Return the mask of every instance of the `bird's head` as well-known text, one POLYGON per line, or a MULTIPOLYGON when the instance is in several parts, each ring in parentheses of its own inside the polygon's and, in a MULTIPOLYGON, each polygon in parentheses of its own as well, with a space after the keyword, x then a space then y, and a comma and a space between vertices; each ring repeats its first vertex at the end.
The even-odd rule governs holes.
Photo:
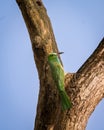
POLYGON ((65 52, 60 52, 56 53, 52 52, 53 53, 49 53, 48 58, 49 63, 51 61, 56 61, 60 62, 59 58, 58 58, 60 54, 63 54, 65 52))
POLYGON ((48 57, 48 61, 55 59, 58 57, 57 53, 49 53, 48 57))

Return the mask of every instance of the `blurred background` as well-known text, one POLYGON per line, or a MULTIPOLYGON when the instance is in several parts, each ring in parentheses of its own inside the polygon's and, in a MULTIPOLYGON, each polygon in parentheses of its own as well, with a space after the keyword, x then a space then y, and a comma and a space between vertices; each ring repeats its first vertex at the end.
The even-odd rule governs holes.
MULTIPOLYGON (((20 11, 17 5, 15 0, 2 0, 0 3, 0 130, 33 130, 36 113, 36 108, 38 97, 39 87, 39 83, 38 76, 36 68, 33 57, 33 54, 29 37, 25 24, 20 11)), ((73 0, 60 0, 62 1, 56 0, 42 0, 46 8, 52 24, 57 43, 60 51, 64 51, 64 54, 61 56, 64 66, 66 72, 76 72, 87 59, 93 52, 98 45, 101 40, 104 36, 104 9, 103 4, 104 6, 104 0, 89 0, 85 1, 81 0, 77 1, 73 0)), ((104 130, 104 118, 103 114, 104 108, 104 100, 102 100, 96 108, 89 120, 86 130, 104 130)))

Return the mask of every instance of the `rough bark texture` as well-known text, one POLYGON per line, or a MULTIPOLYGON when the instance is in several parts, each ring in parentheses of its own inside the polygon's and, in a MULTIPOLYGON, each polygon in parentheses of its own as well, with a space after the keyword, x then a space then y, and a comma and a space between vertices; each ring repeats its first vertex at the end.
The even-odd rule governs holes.
POLYGON ((68 73, 65 77, 65 87, 67 92, 71 99, 72 104, 72 108, 70 110, 62 112, 61 108, 60 101, 58 92, 53 81, 47 61, 47 55, 51 52, 58 52, 58 50, 56 42, 53 33, 50 21, 47 15, 47 11, 43 5, 42 1, 38 0, 16 0, 24 18, 28 31, 29 32, 33 50, 35 62, 37 67, 40 83, 40 87, 38 103, 37 108, 37 114, 36 116, 34 130, 84 130, 86 126, 89 117, 97 105, 104 96, 104 39, 102 40, 97 48, 94 52, 90 57, 78 71, 77 73, 73 74, 68 73))

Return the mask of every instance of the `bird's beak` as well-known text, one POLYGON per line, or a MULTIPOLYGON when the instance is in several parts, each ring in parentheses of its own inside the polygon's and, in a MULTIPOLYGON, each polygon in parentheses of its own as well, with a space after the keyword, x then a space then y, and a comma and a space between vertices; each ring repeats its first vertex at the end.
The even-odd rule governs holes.
POLYGON ((65 53, 63 52, 58 52, 59 55, 65 53))

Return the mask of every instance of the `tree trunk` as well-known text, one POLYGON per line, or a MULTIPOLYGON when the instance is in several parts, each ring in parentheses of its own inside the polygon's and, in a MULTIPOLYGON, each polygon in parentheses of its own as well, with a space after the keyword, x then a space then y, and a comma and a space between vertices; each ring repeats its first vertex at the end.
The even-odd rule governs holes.
POLYGON ((24 18, 28 31, 29 32, 33 50, 34 56, 35 61, 38 72, 40 83, 40 87, 38 103, 37 108, 37 114, 36 116, 34 130, 84 130, 88 121, 89 117, 94 110, 97 105, 104 96, 104 39, 102 40, 97 48, 94 52, 90 57, 78 71, 77 73, 73 74, 70 73, 66 74, 65 79, 65 88, 70 98, 72 103, 72 107, 71 109, 66 111, 62 111, 60 103, 60 98, 53 80, 51 74, 49 66, 48 67, 47 57, 50 52, 58 52, 57 44, 56 43, 52 29, 50 21, 47 15, 47 12, 41 0, 16 0, 24 18))

